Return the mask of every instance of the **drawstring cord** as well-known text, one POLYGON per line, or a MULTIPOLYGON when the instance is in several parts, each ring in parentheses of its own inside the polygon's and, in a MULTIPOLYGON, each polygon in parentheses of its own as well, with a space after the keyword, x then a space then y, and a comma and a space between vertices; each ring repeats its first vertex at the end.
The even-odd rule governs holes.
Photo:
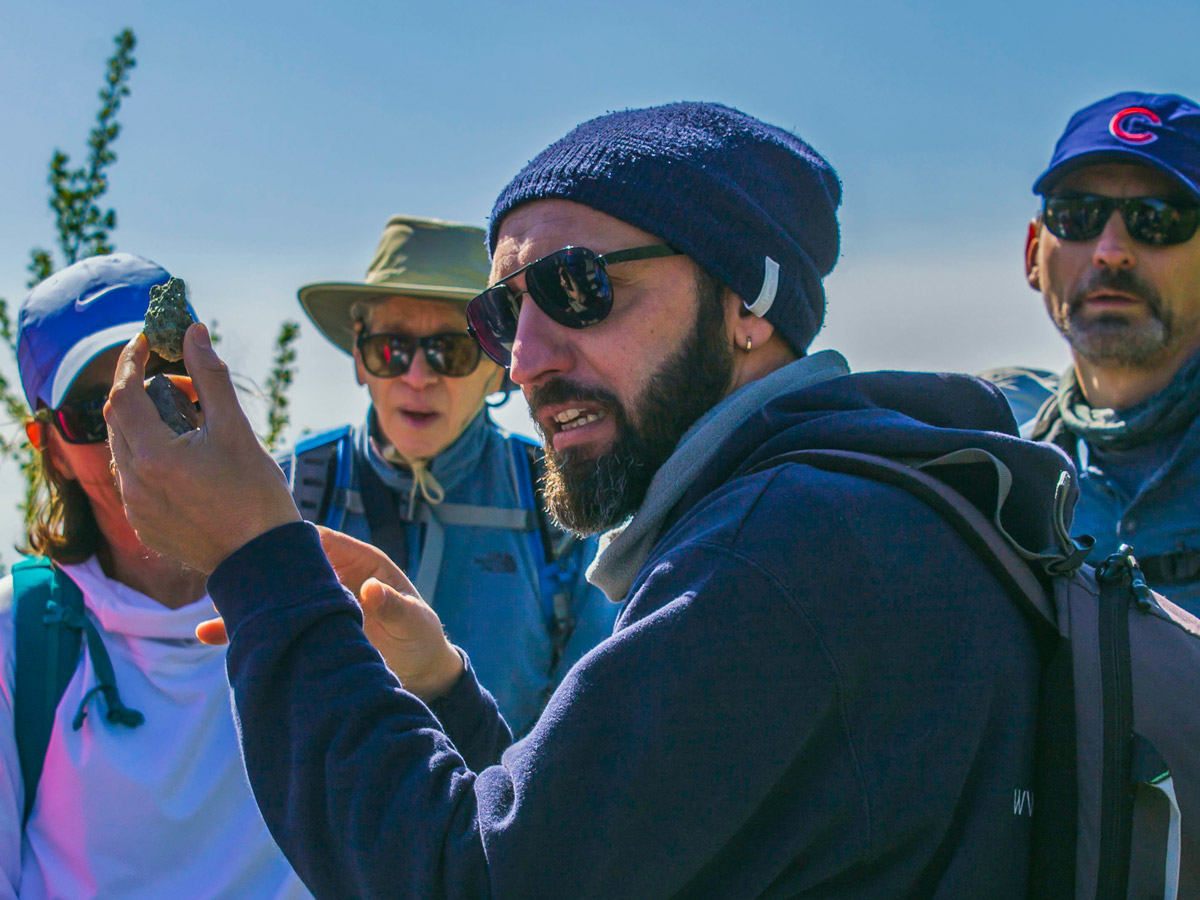
POLYGON ((404 466, 411 471, 413 482, 409 497, 406 520, 413 521, 418 493, 433 507, 444 502, 445 491, 432 473, 427 459, 410 459, 399 453, 394 446, 388 445, 380 448, 380 454, 387 462, 404 466))
POLYGON ((87 642, 89 654, 98 684, 86 692, 78 707, 72 723, 73 730, 80 730, 87 714, 87 707, 93 697, 99 693, 103 694, 106 706, 105 718, 110 723, 136 727, 144 723, 145 717, 141 712, 125 706, 121 699, 116 683, 114 670, 100 635, 93 623, 80 611, 51 600, 47 605, 47 610, 44 620, 47 624, 57 624, 83 631, 87 642))
POLYGON ((444 490, 431 471, 427 460, 408 460, 413 476, 413 487, 410 493, 407 518, 412 519, 414 514, 418 490, 427 503, 434 507, 443 502, 445 494, 444 490))
POLYGON ((103 693, 107 706, 105 717, 108 722, 135 728, 144 723, 144 715, 140 712, 124 706, 115 685, 103 684, 98 684, 85 694, 78 708, 72 723, 73 730, 80 730, 87 715, 87 706, 93 696, 99 693, 103 693))

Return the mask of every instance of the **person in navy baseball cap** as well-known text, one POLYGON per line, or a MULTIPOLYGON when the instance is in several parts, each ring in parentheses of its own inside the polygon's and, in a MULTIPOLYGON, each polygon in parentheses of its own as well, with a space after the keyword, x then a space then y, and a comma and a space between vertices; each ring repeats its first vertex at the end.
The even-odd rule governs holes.
MULTIPOLYGON (((106 543, 120 546, 128 526, 108 470, 110 457, 103 408, 119 349, 142 330, 152 288, 171 279, 167 270, 145 258, 127 253, 118 253, 81 259, 33 287, 17 312, 17 353, 19 374, 31 414, 24 427, 38 455, 41 497, 28 524, 25 549, 64 562, 75 562, 97 552, 106 543)), ((182 363, 169 363, 154 356, 153 370, 186 374, 182 363)))
POLYGON ((1072 117, 1057 144, 1049 166, 1034 185, 1034 193, 1045 196, 1065 175, 1080 168, 1104 162, 1128 163, 1145 165, 1176 180, 1184 191, 1200 202, 1200 106, 1180 95, 1123 92, 1084 108, 1072 117))
MULTIPOLYGON (((24 425, 34 453, 36 480, 20 559, 0 585, 0 710, 1 834, 13 836, 0 852, 0 896, 34 896, 130 896, 130 871, 145 896, 177 894, 181 855, 192 854, 197 828, 212 838, 212 850, 192 859, 194 888, 216 896, 310 900, 310 895, 274 843, 245 782, 228 697, 224 655, 191 639, 196 626, 210 614, 205 575, 149 550, 127 517, 115 476, 103 408, 113 386, 119 352, 142 330, 152 287, 171 278, 164 268, 140 256, 122 253, 83 259, 33 287, 17 312, 19 373, 32 413, 24 425), (67 614, 52 617, 51 597, 67 614)), ((185 374, 183 361, 168 362, 151 353, 146 373, 185 374)))
POLYGON ((1056 442, 1086 471, 1075 519, 1076 532, 1097 537, 1092 560, 1098 563, 1123 543, 1132 544, 1151 584, 1176 602, 1200 613, 1200 537, 1195 530, 1196 485, 1200 483, 1200 141, 1200 105, 1180 95, 1121 92, 1075 112, 1032 190, 1041 197, 1041 209, 1027 230, 1026 265, 1029 285, 1041 294, 1050 317, 1070 346, 1074 364, 1061 376, 1030 370, 1001 370, 995 374, 1016 409, 1037 411, 1022 429, 1027 435, 1056 442))

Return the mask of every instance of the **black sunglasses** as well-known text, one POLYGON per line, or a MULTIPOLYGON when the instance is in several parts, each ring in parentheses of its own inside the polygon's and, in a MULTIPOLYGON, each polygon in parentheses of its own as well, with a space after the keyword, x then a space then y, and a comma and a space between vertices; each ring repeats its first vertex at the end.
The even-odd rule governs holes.
POLYGON ((1066 241, 1085 241, 1094 239, 1102 233, 1113 212, 1119 210, 1128 232, 1135 241, 1152 246, 1165 246, 1179 244, 1190 240, 1200 225, 1200 205, 1157 197, 1115 198, 1091 194, 1064 194, 1045 197, 1043 203, 1043 222, 1052 234, 1066 241))
POLYGON ((109 394, 106 392, 71 401, 66 401, 54 410, 44 408, 38 411, 38 417, 47 419, 53 423, 64 440, 72 444, 96 444, 108 440, 107 426, 103 416, 103 408, 109 394))
POLYGON ((356 344, 365 368, 372 375, 382 378, 399 377, 409 370, 418 348, 423 352, 426 362, 435 373, 450 377, 464 377, 475 371, 481 359, 480 347, 468 333, 449 332, 420 337, 397 333, 362 334, 357 339, 356 344))
POLYGON ((525 272, 526 290, 517 291, 502 283, 490 287, 470 301, 467 307, 468 328, 490 358, 505 368, 511 364, 511 348, 515 339, 522 294, 528 294, 542 311, 554 321, 569 328, 580 329, 600 323, 612 310, 613 291, 605 266, 619 263, 680 255, 676 250, 663 243, 617 251, 601 256, 584 247, 568 246, 528 264, 504 277, 505 281, 525 272))
MULTIPOLYGON (((108 396, 108 390, 104 389, 76 399, 68 399, 54 409, 40 408, 36 417, 51 421, 67 443, 82 445, 100 443, 108 440, 107 426, 103 416, 103 408, 108 396)), ((162 362, 153 355, 146 372, 148 378, 161 373, 183 375, 188 374, 182 361, 155 365, 162 362)))

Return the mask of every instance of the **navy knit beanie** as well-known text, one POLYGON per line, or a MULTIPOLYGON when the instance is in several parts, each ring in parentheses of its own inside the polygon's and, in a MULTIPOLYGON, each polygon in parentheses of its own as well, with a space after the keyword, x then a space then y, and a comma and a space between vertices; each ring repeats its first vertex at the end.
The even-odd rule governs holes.
POLYGON ((839 235, 836 213, 841 191, 835 170, 814 149, 794 135, 734 109, 714 103, 685 102, 613 113, 583 123, 528 163, 498 197, 490 218, 489 249, 494 252, 502 219, 516 207, 538 199, 561 198, 578 202, 653 234, 691 258, 739 295, 751 311, 769 320, 801 356, 823 324, 825 300, 821 279, 831 271, 838 257, 839 235))

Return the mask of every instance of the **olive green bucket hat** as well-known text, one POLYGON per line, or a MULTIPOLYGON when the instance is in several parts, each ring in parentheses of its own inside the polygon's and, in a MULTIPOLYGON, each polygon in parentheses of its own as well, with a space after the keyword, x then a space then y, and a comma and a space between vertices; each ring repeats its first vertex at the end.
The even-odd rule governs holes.
POLYGON ((490 269, 482 229, 470 225, 399 215, 389 219, 363 283, 316 283, 303 286, 297 291, 301 306, 322 335, 345 352, 352 353, 355 334, 350 312, 355 301, 384 296, 399 295, 452 302, 461 309, 488 286, 490 269))

